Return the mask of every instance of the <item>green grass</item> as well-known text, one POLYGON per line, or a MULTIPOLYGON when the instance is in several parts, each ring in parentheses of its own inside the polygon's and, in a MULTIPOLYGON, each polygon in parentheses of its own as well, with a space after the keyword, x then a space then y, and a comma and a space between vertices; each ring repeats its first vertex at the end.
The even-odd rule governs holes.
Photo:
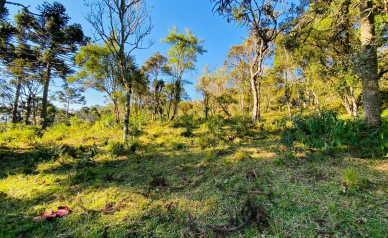
MULTIPOLYGON (((254 131, 248 136, 229 139, 213 138, 211 142, 204 143, 207 131, 202 127, 193 130, 193 135, 188 137, 182 136, 186 128, 174 128, 158 123, 148 126, 136 142, 136 150, 120 145, 121 131, 116 128, 106 128, 89 125, 52 129, 32 141, 12 141, 8 133, 0 148, 0 237, 102 237, 105 227, 108 237, 130 237, 130 233, 136 231, 138 237, 189 237, 189 211, 197 227, 206 233, 206 237, 221 237, 206 226, 227 224, 230 218, 228 211, 239 210, 250 195, 255 204, 261 204, 268 215, 269 226, 259 226, 253 222, 246 227, 227 236, 232 237, 316 237, 320 231, 331 232, 334 237, 385 237, 388 232, 388 161, 356 158, 351 154, 339 150, 328 156, 323 150, 312 153, 303 150, 303 145, 295 145, 301 149, 291 153, 280 142, 276 132, 254 131), (70 215, 50 222, 43 220, 31 223, 32 218, 64 204, 73 211, 70 215), (247 191, 274 192, 271 196, 248 194, 247 191), (342 188, 342 182, 352 183, 346 195, 342 188), (97 155, 91 153, 92 148, 97 148, 97 155), (85 160, 87 155, 92 161, 85 160)), ((226 126, 223 131, 229 132, 226 126)))

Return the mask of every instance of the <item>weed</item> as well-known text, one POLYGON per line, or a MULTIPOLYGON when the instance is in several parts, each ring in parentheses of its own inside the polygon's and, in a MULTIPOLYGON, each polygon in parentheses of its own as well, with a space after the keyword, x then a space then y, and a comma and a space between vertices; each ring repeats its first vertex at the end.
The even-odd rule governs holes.
POLYGON ((347 185, 351 187, 357 185, 359 182, 360 177, 358 173, 356 172, 354 168, 352 168, 344 170, 343 177, 342 176, 343 180, 347 183, 347 185))

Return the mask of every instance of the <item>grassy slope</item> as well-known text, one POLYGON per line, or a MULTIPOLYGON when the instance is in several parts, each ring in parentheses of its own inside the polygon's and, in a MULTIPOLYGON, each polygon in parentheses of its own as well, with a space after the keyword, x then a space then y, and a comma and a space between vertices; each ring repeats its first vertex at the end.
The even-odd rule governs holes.
POLYGON ((140 145, 135 152, 129 150, 119 157, 109 153, 105 144, 110 141, 120 140, 120 130, 93 131, 87 127, 68 129, 66 136, 45 135, 40 139, 27 143, 3 143, 0 152, 0 237, 102 237, 105 227, 109 237, 124 237, 132 231, 138 231, 138 237, 189 237, 188 213, 190 212, 197 227, 205 231, 208 237, 218 237, 215 233, 210 232, 206 225, 228 224, 229 218, 228 211, 235 207, 239 209, 247 198, 246 190, 273 191, 273 196, 252 195, 254 202, 262 205, 269 215, 270 226, 259 228, 253 223, 229 236, 234 237, 315 237, 321 231, 334 232, 334 237, 386 237, 388 233, 388 161, 353 158, 351 154, 339 151, 330 156, 319 151, 312 154, 303 150, 291 157, 279 143, 276 133, 255 132, 253 137, 248 137, 202 150, 197 144, 203 132, 199 129, 194 131, 195 136, 188 138, 180 136, 183 128, 175 129, 160 124, 147 128, 139 140, 140 145), (69 216, 50 222, 43 220, 32 223, 32 218, 50 209, 55 209, 61 205, 68 205, 73 210, 69 216), (94 158, 95 164, 89 166, 79 162, 84 159, 87 149, 81 148, 95 143, 100 151, 94 158), (79 158, 62 155, 59 159, 52 159, 53 152, 63 144, 68 145, 79 158), (353 184, 347 195, 342 192, 341 183, 344 179, 353 184), (349 174, 345 179, 343 173, 353 167, 354 178, 349 174), (110 181, 108 174, 113 176, 114 180, 110 181), (257 173, 257 178, 253 172, 253 168, 257 173), (81 206, 94 212, 86 211, 81 206))

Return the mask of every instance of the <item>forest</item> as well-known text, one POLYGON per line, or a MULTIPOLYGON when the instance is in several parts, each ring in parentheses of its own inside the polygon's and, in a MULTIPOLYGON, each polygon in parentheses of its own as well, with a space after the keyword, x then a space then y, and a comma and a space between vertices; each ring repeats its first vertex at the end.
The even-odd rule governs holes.
POLYGON ((213 15, 246 32, 238 45, 231 45, 222 65, 208 64, 200 70, 197 66, 199 57, 211 55, 205 46, 206 39, 189 28, 169 27, 160 39, 150 39, 154 25, 152 4, 146 0, 84 0, 84 20, 91 26, 93 34, 71 19, 63 1, 42 3, 35 9, 17 0, 0 0, 0 237, 190 237, 388 237, 388 2, 381 0, 304 0, 287 2, 283 0, 206 0, 213 15), (169 47, 166 54, 156 51, 143 63, 139 63, 135 54, 151 47, 156 41, 169 47), (94 105, 86 100, 91 89, 104 95, 105 105, 94 105), (199 97, 193 98, 188 86, 193 87, 199 97), (11 14, 10 7, 17 7, 17 13, 11 14), (55 88, 53 81, 62 85, 55 88))

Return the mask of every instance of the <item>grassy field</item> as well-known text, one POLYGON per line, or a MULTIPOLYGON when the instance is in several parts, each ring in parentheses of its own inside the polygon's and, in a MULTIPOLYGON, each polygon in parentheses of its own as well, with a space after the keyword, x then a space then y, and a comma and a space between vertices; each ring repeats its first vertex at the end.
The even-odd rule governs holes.
MULTIPOLYGON (((37 137, 32 130, 15 131, 3 133, 0 154, 0 237, 231 237, 388 237, 388 160, 358 158, 356 153, 345 148, 337 149, 328 154, 324 151, 309 150, 297 143, 291 152, 279 142, 279 134, 274 130, 267 132, 253 129, 250 134, 243 136, 233 136, 211 143, 205 139, 208 132, 201 126, 194 128, 190 136, 183 136, 186 128, 174 128, 169 125, 157 124, 146 126, 143 133, 126 148, 120 142, 121 132, 118 128, 87 124, 69 126, 55 126, 37 137), (69 215, 50 222, 43 219, 36 222, 31 220, 51 209, 55 210, 62 205, 69 207, 72 211, 69 215)), ((222 131, 229 132, 226 126, 222 131)))

